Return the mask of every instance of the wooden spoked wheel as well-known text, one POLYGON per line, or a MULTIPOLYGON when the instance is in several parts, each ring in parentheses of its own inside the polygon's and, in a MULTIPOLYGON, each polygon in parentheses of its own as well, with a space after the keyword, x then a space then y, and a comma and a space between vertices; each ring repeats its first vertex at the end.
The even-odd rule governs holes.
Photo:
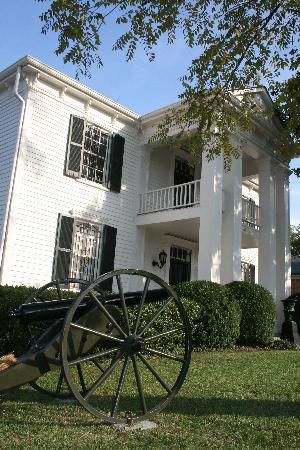
MULTIPOLYGON (((58 280, 54 280, 39 288, 30 295, 25 302, 25 304, 40 302, 62 300, 76 298, 80 292, 87 287, 89 283, 87 281, 71 278, 70 279, 58 280)), ((72 395, 65 380, 61 364, 59 344, 58 344, 56 357, 57 363, 57 370, 45 374, 30 384, 34 389, 44 394, 63 399, 72 397, 72 395)), ((30 339, 30 343, 31 347, 38 349, 42 346, 42 336, 47 329, 55 324, 60 332, 64 318, 51 321, 48 320, 29 323, 26 325, 30 339)))
POLYGON ((189 366, 191 353, 191 338, 189 321, 184 308, 173 289, 159 277, 141 270, 128 269, 110 272, 102 276, 88 286, 73 303, 66 316, 62 332, 61 353, 64 375, 70 390, 82 406, 91 413, 106 422, 127 424, 145 419, 158 412, 168 405, 183 383, 189 366), (80 305, 88 296, 91 300, 91 309, 83 326, 83 319, 75 319, 80 305), (93 341, 93 345, 88 345, 86 351, 80 349, 80 332, 85 338, 85 342, 93 341), (70 338, 74 341, 77 352, 75 356, 68 351, 70 338), (133 285, 142 287, 141 292, 128 292, 128 288, 133 285), (112 291, 107 291, 107 284, 112 285, 112 291), (89 323, 88 316, 94 317, 89 323), (80 366, 80 377, 78 370, 80 366))

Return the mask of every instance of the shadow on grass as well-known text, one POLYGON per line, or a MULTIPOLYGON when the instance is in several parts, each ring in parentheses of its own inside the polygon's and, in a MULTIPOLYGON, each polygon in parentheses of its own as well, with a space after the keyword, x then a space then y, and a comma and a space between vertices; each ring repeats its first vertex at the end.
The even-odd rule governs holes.
MULTIPOLYGON (((300 418, 300 403, 286 400, 268 400, 217 398, 192 398, 176 396, 168 407, 164 411, 165 414, 179 414, 187 416, 229 415, 234 416, 263 417, 296 417, 300 418)), ((80 407, 76 401, 70 403, 57 400, 38 393, 32 390, 24 388, 23 389, 10 392, 6 400, 10 403, 15 403, 19 402, 26 403, 37 403, 41 407, 51 408, 53 405, 56 409, 60 405, 65 408, 80 407)), ((158 404, 162 399, 162 397, 146 396, 146 402, 150 407, 158 404)), ((133 405, 133 400, 129 397, 123 397, 122 400, 126 405, 126 409, 133 405)), ((111 397, 103 397, 100 401, 107 404, 111 401, 111 397)))
POLYGON ((300 403, 291 401, 269 400, 238 399, 222 398, 189 398, 177 396, 173 401, 168 409, 168 412, 194 416, 219 415, 226 415, 260 417, 286 417, 293 416, 300 417, 300 403))

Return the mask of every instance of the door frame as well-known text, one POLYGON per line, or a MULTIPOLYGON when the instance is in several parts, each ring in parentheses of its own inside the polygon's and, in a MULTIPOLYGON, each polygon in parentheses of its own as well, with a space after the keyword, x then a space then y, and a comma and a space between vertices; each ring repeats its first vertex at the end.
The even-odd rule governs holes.
POLYGON ((181 238, 174 236, 170 234, 165 234, 165 244, 167 255, 167 259, 166 263, 165 274, 166 282, 169 282, 170 260, 170 250, 171 246, 175 246, 182 247, 187 249, 192 250, 191 261, 191 281, 197 280, 197 273, 198 251, 198 243, 194 241, 181 238))

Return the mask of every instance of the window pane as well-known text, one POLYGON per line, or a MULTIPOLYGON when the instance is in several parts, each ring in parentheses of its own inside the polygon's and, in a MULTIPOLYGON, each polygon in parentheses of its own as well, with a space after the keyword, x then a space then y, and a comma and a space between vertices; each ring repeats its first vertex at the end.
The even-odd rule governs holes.
POLYGON ((83 158, 82 177, 94 182, 101 184, 103 181, 103 176, 105 160, 107 156, 107 151, 109 143, 109 135, 103 132, 100 128, 90 124, 87 127, 85 135, 84 148, 85 149, 83 158))
POLYGON ((71 276, 75 278, 79 278, 84 280, 91 281, 99 276, 100 264, 99 258, 100 254, 99 253, 101 237, 101 227, 84 221, 76 221, 75 226, 75 232, 72 251, 71 272, 71 276))

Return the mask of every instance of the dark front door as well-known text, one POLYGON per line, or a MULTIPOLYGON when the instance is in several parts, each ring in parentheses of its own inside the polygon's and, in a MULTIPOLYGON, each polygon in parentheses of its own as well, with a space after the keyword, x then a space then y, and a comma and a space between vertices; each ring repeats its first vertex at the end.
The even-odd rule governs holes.
POLYGON ((169 283, 172 285, 187 281, 190 281, 191 273, 191 250, 175 246, 172 246, 170 250, 170 262, 169 279, 169 283))

